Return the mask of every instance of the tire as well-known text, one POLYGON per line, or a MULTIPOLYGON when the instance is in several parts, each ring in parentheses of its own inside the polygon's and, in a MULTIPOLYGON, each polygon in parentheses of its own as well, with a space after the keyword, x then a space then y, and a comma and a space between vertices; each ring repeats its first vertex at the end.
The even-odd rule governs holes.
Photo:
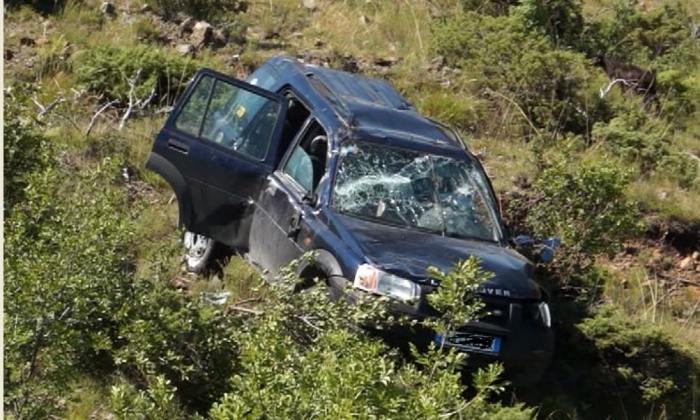
POLYGON ((187 271, 198 274, 204 271, 208 265, 216 244, 214 240, 205 236, 187 231, 183 236, 183 244, 187 252, 184 259, 186 264, 187 271))

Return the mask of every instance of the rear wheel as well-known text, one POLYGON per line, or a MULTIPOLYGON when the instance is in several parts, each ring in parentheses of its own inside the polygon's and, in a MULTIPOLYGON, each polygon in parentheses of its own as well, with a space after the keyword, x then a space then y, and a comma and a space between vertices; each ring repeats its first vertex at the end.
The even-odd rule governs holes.
POLYGON ((195 273, 200 273, 207 267, 215 246, 216 242, 212 239, 202 235, 187 231, 183 237, 183 244, 187 252, 185 256, 185 260, 187 271, 195 273))

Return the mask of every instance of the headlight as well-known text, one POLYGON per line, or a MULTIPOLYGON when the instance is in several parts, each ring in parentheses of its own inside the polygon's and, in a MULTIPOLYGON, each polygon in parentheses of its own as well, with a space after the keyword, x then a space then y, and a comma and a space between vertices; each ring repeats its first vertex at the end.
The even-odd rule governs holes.
POLYGON ((542 302, 538 305, 537 320, 547 327, 551 327, 551 317, 549 307, 546 302, 542 302))
POLYGON ((402 300, 410 300, 420 297, 420 287, 415 283, 411 281, 382 271, 368 264, 361 264, 358 269, 352 287, 374 293, 385 295, 402 300))

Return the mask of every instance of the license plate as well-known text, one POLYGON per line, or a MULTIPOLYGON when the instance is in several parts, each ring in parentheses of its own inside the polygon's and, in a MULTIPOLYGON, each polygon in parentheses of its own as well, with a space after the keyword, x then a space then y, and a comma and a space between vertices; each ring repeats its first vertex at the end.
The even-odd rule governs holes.
MULTIPOLYGON (((461 350, 471 352, 497 353, 500 351, 501 339, 500 337, 496 337, 472 333, 467 333, 455 332, 448 335, 444 345, 461 350)), ((436 344, 441 345, 444 339, 437 333, 435 339, 436 344)))

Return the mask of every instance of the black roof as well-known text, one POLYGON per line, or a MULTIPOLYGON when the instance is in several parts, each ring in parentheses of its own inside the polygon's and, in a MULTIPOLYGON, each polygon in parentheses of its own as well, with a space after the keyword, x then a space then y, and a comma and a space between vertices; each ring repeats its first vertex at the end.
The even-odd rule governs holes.
POLYGON ((436 121, 419 114, 413 105, 409 102, 385 80, 303 63, 291 57, 281 56, 270 60, 271 64, 284 70, 291 70, 290 67, 296 68, 331 110, 343 120, 350 130, 367 134, 371 136, 395 141, 401 143, 405 141, 419 142, 427 146, 454 149, 466 149, 463 143, 452 129, 436 121))

